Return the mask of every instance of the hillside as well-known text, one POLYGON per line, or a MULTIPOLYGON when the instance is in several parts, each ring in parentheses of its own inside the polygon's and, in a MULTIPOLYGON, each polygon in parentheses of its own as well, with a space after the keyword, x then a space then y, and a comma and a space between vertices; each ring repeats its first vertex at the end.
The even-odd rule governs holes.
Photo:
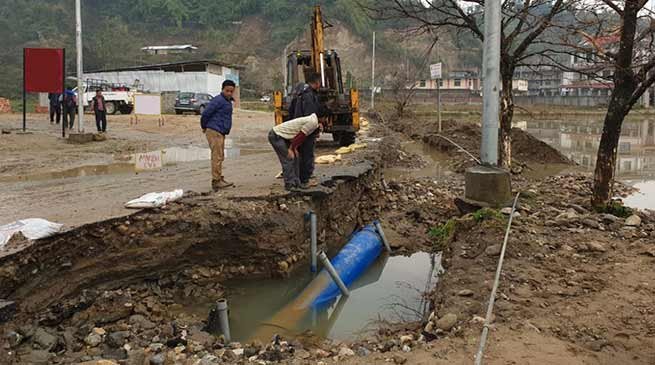
MULTIPOLYGON (((278 86, 281 76, 282 55, 285 45, 290 49, 308 47, 312 2, 297 0, 244 1, 208 0, 84 0, 83 5, 84 53, 85 70, 89 70, 188 59, 217 59, 247 66, 242 77, 243 90, 255 93, 266 92, 278 86), (186 44, 192 43, 200 48, 196 54, 181 56, 149 56, 142 53, 139 48, 151 45, 186 44)), ((0 53, 0 96, 15 98, 21 94, 22 47, 64 47, 69 50, 67 63, 69 71, 75 70, 74 47, 75 38, 74 0, 5 0, 8 5, 0 8, 0 36, 4 41, 7 52, 0 53)), ((350 71, 360 86, 368 86, 370 82, 371 36, 373 31, 378 31, 378 67, 382 78, 403 67, 422 64, 427 40, 418 40, 409 44, 402 42, 393 24, 380 24, 370 20, 357 4, 357 0, 323 0, 324 18, 333 26, 326 30, 326 47, 339 50, 345 72, 350 71)))

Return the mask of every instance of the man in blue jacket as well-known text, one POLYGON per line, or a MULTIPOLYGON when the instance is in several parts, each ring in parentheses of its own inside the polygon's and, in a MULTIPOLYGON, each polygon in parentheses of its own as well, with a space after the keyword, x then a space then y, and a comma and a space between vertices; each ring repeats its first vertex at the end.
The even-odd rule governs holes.
POLYGON ((232 125, 232 116, 233 108, 232 103, 233 99, 232 97, 236 86, 234 82, 230 80, 225 80, 222 85, 222 90, 221 94, 213 98, 201 116, 201 127, 207 138, 211 153, 212 179, 212 189, 216 191, 235 185, 227 182, 222 175, 222 164, 224 160, 224 150, 225 138, 230 132, 232 125))

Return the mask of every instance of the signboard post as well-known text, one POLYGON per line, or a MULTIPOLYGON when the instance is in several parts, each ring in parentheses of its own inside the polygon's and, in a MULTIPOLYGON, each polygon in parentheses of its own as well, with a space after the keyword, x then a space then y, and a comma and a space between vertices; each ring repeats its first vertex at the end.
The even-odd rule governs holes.
MULTIPOLYGON (((24 48, 23 59, 23 132, 26 132, 26 98, 27 92, 38 92, 59 93, 63 95, 65 91, 65 53, 64 49, 39 48, 24 48)), ((66 133, 64 128, 63 133, 66 133)))
POLYGON ((430 65, 430 70, 431 78, 436 81, 437 97, 437 101, 438 123, 438 130, 440 134, 442 132, 441 109, 440 85, 442 77, 442 63, 440 62, 435 64, 430 65))

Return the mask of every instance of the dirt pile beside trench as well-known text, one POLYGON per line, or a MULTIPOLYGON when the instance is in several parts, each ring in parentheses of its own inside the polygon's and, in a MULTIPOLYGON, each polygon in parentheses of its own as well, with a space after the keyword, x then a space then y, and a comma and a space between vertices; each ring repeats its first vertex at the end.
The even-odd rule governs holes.
MULTIPOLYGON (((442 133, 437 133, 438 127, 436 121, 424 121, 413 118, 404 118, 402 119, 385 119, 386 125, 394 130, 405 134, 414 139, 420 140, 449 154, 455 171, 462 172, 468 167, 474 165, 474 160, 467 154, 461 151, 459 147, 447 140, 446 137, 477 158, 479 154, 481 138, 481 130, 479 125, 470 123, 459 123, 452 120, 444 121, 442 128, 442 133)), ((512 146, 513 162, 522 167, 539 164, 573 164, 573 162, 553 147, 539 140, 523 130, 514 127, 512 131, 512 146)), ((518 173, 521 170, 513 170, 518 173)))

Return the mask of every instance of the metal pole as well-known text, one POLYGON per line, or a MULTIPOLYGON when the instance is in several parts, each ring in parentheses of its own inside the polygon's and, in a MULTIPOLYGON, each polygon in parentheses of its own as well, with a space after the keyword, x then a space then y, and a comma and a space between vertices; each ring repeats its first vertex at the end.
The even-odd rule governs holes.
POLYGON ((66 69, 66 56, 65 47, 62 51, 62 79, 61 96, 62 100, 61 109, 61 114, 62 134, 62 138, 66 138, 66 126, 67 122, 65 122, 66 118, 66 112, 65 95, 66 87, 65 89, 66 69))
POLYGON ((226 299, 219 299, 216 304, 216 308, 218 312, 220 329, 225 338, 226 343, 231 342, 230 330, 228 312, 228 305, 226 299))
POLYGON ((311 256, 311 265, 310 269, 313 273, 317 271, 317 218, 315 212, 310 212, 311 240, 310 254, 311 256))
POLYGON ((386 250, 390 253, 392 252, 390 245, 387 240, 383 230, 379 221, 374 221, 374 226, 383 243, 385 246, 386 250))
POLYGON ((375 101, 374 103, 375 95, 375 68, 376 46, 376 32, 373 32, 373 38, 372 59, 372 71, 371 92, 371 109, 375 109, 375 101))
MULTIPOLYGON (((436 80, 437 84, 437 102, 438 132, 441 133, 442 131, 441 107, 441 102, 440 87, 441 77, 436 80)), ((437 39, 436 46, 437 62, 440 62, 439 51, 439 44, 437 39)))
POLYGON ((500 35, 501 9, 501 0, 485 1, 484 23, 485 23, 483 62, 483 111, 482 130, 481 159, 483 164, 494 166, 498 165, 498 142, 499 120, 499 97, 500 51, 501 44, 500 35))
POLYGON ((496 292, 498 287, 508 239, 513 217, 520 194, 520 192, 518 192, 514 200, 513 205, 509 218, 498 264, 492 289, 489 301, 485 320, 482 332, 479 348, 475 360, 475 365, 481 365, 482 363, 483 353, 486 345, 486 341, 488 334, 495 301, 496 292))
POLYGON ((25 86, 26 80, 26 50, 24 47, 23 52, 23 132, 26 132, 26 84, 25 86))
POLYGON ((349 296, 349 290, 343 282, 336 270, 327 257, 326 252, 321 251, 318 256, 326 270, 338 287, 344 296, 349 296))
POLYGON ((324 56, 322 52, 320 54, 320 67, 321 81, 321 85, 322 87, 326 87, 325 74, 324 65, 324 56))
POLYGON ((85 94, 83 78, 83 64, 82 33, 81 10, 81 0, 76 0, 75 7, 76 5, 76 39, 77 61, 77 69, 78 107, 78 133, 84 132, 84 110, 85 94))

